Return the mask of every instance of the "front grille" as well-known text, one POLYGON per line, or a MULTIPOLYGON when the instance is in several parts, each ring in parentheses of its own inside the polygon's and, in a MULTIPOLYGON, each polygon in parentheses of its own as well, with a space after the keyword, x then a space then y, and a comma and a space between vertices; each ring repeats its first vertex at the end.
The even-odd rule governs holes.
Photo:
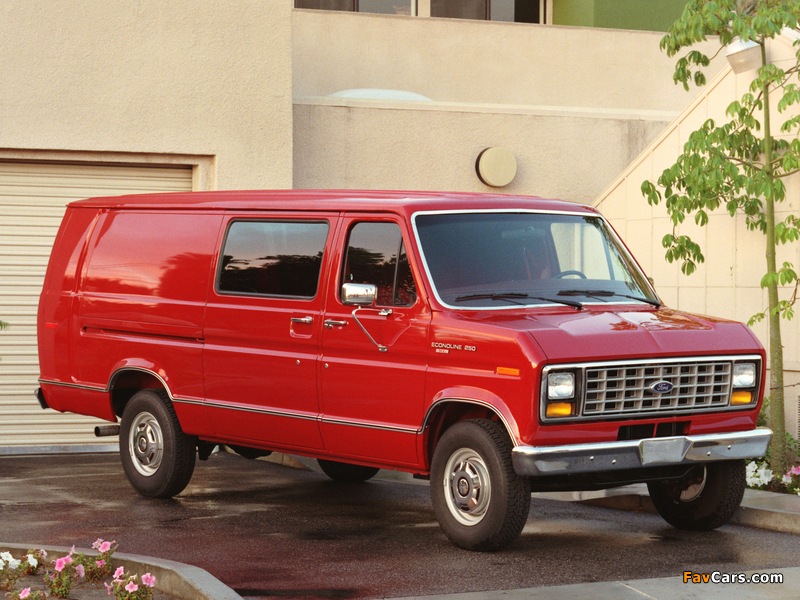
POLYGON ((600 416, 691 411, 727 406, 730 399, 732 363, 728 361, 712 362, 614 365, 588 368, 585 372, 584 416, 600 416), (671 391, 659 394, 649 389, 655 384, 665 381, 673 386, 671 391))
POLYGON ((549 365, 543 368, 541 398, 547 399, 547 378, 551 372, 568 372, 574 374, 576 397, 574 414, 562 417, 546 417, 547 400, 540 403, 540 415, 543 422, 560 422, 587 419, 620 419, 659 418, 670 416, 701 414, 721 410, 749 410, 753 408, 760 384, 761 357, 757 355, 718 356, 702 358, 696 357, 664 359, 617 361, 549 365), (733 391, 734 364, 739 363, 756 363, 757 378, 753 387, 737 389, 737 391, 750 391, 754 402, 734 406, 730 404, 733 391))

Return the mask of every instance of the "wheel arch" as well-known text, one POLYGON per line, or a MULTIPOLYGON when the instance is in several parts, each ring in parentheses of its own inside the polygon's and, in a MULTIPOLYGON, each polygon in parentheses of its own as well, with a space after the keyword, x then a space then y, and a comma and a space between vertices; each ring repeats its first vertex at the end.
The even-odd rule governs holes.
POLYGON ((427 411, 420 430, 423 435, 423 447, 425 464, 429 467, 436 446, 443 433, 455 423, 469 419, 478 418, 484 418, 497 421, 503 426, 510 440, 512 447, 518 445, 519 441, 517 425, 504 403, 497 397, 478 398, 470 394, 442 394, 434 400, 427 411))
POLYGON ((174 403, 173 395, 167 383, 163 377, 152 370, 142 366, 128 365, 116 369, 109 380, 108 389, 113 411, 117 416, 121 417, 125 407, 135 393, 143 389, 163 389, 166 393, 170 402, 174 403))

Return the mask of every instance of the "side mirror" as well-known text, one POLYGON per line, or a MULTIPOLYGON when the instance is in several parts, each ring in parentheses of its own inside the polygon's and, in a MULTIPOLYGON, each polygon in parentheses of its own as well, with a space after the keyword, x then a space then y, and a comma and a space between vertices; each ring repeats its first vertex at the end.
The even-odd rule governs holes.
POLYGON ((372 306, 376 303, 377 297, 377 285, 369 284, 344 283, 341 292, 342 302, 346 305, 355 305, 361 307, 367 307, 372 306))

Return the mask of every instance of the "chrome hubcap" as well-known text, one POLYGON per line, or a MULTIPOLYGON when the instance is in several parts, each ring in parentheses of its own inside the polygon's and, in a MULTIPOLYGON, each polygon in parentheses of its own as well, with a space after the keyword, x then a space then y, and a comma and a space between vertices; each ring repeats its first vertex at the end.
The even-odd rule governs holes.
POLYGON ((480 522, 485 515, 491 499, 491 483, 487 467, 481 456, 471 449, 464 448, 455 452, 448 461, 443 482, 444 490, 448 508, 455 519, 464 525, 471 526, 480 522))
POLYGON ((682 490, 679 499, 683 502, 690 502, 699 497, 703 490, 707 479, 707 469, 704 465, 703 470, 702 478, 692 482, 686 488, 682 490))
POLYGON ((153 415, 147 412, 137 414, 132 424, 129 435, 129 450, 133 465, 138 472, 145 476, 151 476, 159 469, 163 456, 163 435, 159 423, 153 415))

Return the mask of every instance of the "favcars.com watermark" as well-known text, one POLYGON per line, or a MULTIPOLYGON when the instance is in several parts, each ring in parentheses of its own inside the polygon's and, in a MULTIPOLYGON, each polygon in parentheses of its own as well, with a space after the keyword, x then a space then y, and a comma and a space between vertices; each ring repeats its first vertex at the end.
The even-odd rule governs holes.
POLYGON ((690 571, 683 571, 683 583, 704 584, 710 583, 715 584, 781 584, 785 581, 782 573, 724 573, 719 571, 715 571, 710 573, 697 573, 690 571))

